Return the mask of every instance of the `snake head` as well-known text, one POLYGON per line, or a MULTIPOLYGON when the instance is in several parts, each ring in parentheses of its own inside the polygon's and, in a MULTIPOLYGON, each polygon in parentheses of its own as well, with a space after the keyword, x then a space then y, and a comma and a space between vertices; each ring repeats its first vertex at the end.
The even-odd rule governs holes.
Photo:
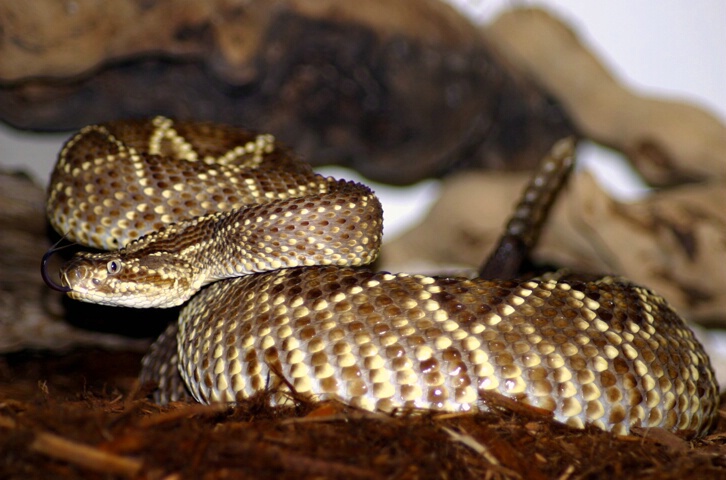
POLYGON ((97 253, 79 252, 60 269, 61 284, 49 286, 66 293, 73 299, 97 304, 138 308, 166 308, 180 305, 190 298, 201 286, 201 282, 189 277, 189 273, 195 270, 188 265, 182 264, 176 258, 172 262, 163 252, 141 258, 131 258, 119 252, 97 253))

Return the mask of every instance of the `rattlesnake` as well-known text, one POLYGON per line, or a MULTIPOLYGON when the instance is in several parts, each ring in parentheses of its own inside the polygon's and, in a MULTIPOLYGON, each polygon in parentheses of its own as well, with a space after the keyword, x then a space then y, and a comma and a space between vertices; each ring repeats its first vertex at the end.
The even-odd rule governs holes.
MULTIPOLYGON (((48 216, 54 228, 72 241, 114 252, 79 254, 62 268, 61 286, 49 279, 43 259, 43 273, 49 285, 83 301, 132 306, 170 306, 186 302, 178 321, 161 336, 143 362, 142 380, 153 380, 161 386, 157 398, 166 402, 190 393, 199 402, 233 402, 266 388, 277 387, 274 401, 284 401, 286 388, 314 398, 336 398, 366 409, 424 408, 463 411, 480 408, 479 391, 492 390, 553 412, 557 420, 581 428, 587 422, 622 435, 633 425, 705 432, 715 423, 719 389, 706 353, 679 316, 660 297, 646 289, 609 276, 591 281, 551 277, 522 280, 464 279, 375 272, 359 267, 376 259, 382 235, 382 211, 376 196, 364 185, 322 178, 266 135, 257 135, 235 128, 204 123, 176 122, 160 117, 146 121, 124 121, 86 127, 68 141, 61 152, 49 186, 48 216)), ((543 177, 536 177, 527 196, 535 195, 543 177)), ((519 211, 521 218, 533 213, 525 208, 519 211)), ((552 158, 568 156, 559 149, 552 158)))

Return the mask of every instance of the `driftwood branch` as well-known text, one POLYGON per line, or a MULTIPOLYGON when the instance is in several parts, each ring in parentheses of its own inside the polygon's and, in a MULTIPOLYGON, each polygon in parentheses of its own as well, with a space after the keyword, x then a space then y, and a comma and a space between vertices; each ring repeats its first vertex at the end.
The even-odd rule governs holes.
POLYGON ((487 37, 517 69, 540 85, 560 102, 584 136, 624 152, 651 184, 662 184, 697 179, 726 180, 726 127, 715 116, 701 108, 687 103, 657 98, 637 93, 615 78, 567 25, 541 9, 514 9, 503 14, 485 29, 487 37))

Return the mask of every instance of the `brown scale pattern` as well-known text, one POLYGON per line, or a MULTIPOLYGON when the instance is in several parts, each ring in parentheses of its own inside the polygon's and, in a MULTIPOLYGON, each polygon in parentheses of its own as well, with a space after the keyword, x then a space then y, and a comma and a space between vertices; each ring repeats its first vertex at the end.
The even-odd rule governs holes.
MULTIPOLYGON (((213 284, 191 300, 181 313, 179 331, 180 370, 194 397, 201 402, 231 402, 272 386, 286 387, 276 375, 281 374, 299 393, 321 398, 336 398, 367 409, 391 410, 400 407, 464 410, 478 408, 478 390, 492 390, 553 412, 558 420, 579 428, 588 422, 623 435, 634 425, 703 432, 712 425, 719 399, 707 355, 680 318, 658 297, 645 289, 606 278, 593 284, 551 281, 506 282, 436 278, 323 267, 313 267, 260 274, 213 284)), ((148 367, 156 362, 152 355, 144 361, 148 367)))
POLYGON ((307 265, 361 265, 374 261, 381 243, 382 215, 380 203, 368 186, 323 178, 274 144, 272 137, 217 125, 175 123, 160 116, 149 122, 121 122, 87 127, 65 144, 52 178, 48 202, 49 219, 59 232, 71 231, 68 239, 105 250, 121 244, 124 248, 106 253, 79 253, 61 269, 61 282, 73 290, 68 294, 75 299, 101 304, 140 307, 171 307, 185 302, 204 285, 217 280, 255 272, 307 265))
MULTIPOLYGON (((707 431, 715 421, 718 389, 707 356, 690 331, 661 298, 640 287, 607 277, 588 283, 552 278, 524 282, 447 279, 370 272, 343 267, 368 263, 377 255, 382 230, 380 204, 365 186, 323 178, 275 144, 273 138, 219 125, 175 122, 159 116, 151 121, 122 122, 86 127, 63 147, 49 187, 48 214, 55 229, 81 243, 106 249, 126 248, 103 255, 81 254, 64 267, 62 285, 72 287, 70 295, 91 302, 137 306, 168 306, 182 302, 207 282, 256 270, 296 267, 216 282, 193 297, 184 309, 179 322, 162 335, 143 362, 142 379, 158 382, 162 401, 185 397, 187 387, 198 401, 232 401, 268 387, 280 386, 277 401, 284 401, 286 385, 317 398, 334 397, 365 408, 388 410, 403 406, 463 411, 478 408, 478 392, 492 390, 553 412, 557 420, 580 427, 587 423, 625 434, 631 425, 659 426, 673 430, 707 431)), ((542 217, 528 208, 538 206, 538 196, 556 192, 557 170, 542 172, 541 183, 528 192, 506 235, 521 236, 530 216, 536 222, 542 217)))
POLYGON ((61 282, 71 288, 69 294, 72 298, 94 303, 135 307, 170 307, 184 303, 203 286, 214 281, 253 273, 300 266, 321 265, 355 266, 371 263, 377 255, 381 244, 382 214, 380 202, 368 188, 359 183, 329 180, 324 181, 326 193, 276 200, 229 211, 211 214, 166 226, 130 243, 121 250, 101 253, 79 252, 61 268, 61 282))
POLYGON ((298 161, 268 135, 256 135, 240 129, 195 123, 173 123, 161 116, 152 121, 120 122, 86 127, 67 142, 61 152, 50 182, 47 204, 48 217, 55 230, 67 235, 68 239, 88 246, 109 250, 125 246, 134 239, 159 229, 165 225, 213 212, 228 211, 243 206, 319 192, 326 184, 307 164, 298 161))

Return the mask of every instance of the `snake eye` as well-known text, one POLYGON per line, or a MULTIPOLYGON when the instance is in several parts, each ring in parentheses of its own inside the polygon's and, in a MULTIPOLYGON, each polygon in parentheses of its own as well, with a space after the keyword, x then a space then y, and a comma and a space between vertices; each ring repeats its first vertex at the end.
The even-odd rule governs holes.
POLYGON ((112 275, 118 273, 121 269, 121 262, 117 260, 112 260, 107 263, 107 269, 108 273, 112 275))

